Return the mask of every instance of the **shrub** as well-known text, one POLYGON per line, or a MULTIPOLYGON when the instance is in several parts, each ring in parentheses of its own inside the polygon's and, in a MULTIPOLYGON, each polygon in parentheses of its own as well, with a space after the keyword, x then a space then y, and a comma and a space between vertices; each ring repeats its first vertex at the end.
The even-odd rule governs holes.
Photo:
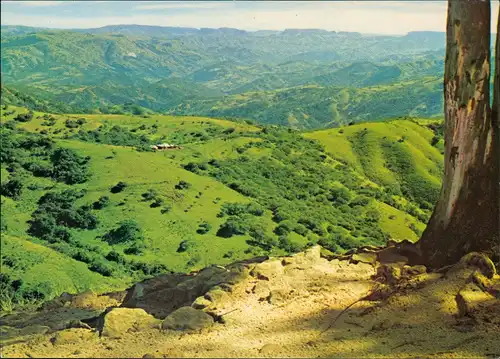
POLYGON ((65 127, 70 128, 70 129, 77 128, 79 127, 79 123, 77 121, 69 119, 68 118, 65 122, 65 127))
POLYGON ((164 201, 162 198, 156 198, 153 203, 150 204, 151 209, 152 208, 156 208, 159 207, 163 205, 164 201))
POLYGON ((15 121, 22 122, 28 122, 32 120, 34 115, 32 111, 29 112, 24 114, 18 114, 14 119, 15 121))
POLYGON ((175 189, 181 190, 188 189, 191 187, 191 184, 185 181, 181 180, 178 184, 175 185, 175 189))
POLYGON ((110 202, 110 200, 108 196, 101 196, 97 201, 93 203, 93 209, 99 210, 104 208, 108 206, 110 202))
POLYGON ((124 253, 128 255, 140 255, 144 253, 145 247, 142 243, 134 243, 129 247, 124 250, 124 253))
POLYGON ((164 214, 167 213, 171 211, 172 207, 171 205, 167 205, 163 207, 160 212, 162 213, 160 214, 164 214))
POLYGON ((274 229, 274 233, 280 236, 282 236, 286 235, 292 231, 293 229, 293 225, 291 221, 283 221, 274 229))
POLYGON ((115 194, 123 191, 127 186, 128 185, 124 182, 121 181, 116 184, 116 185, 111 188, 111 193, 115 194))
POLYGON ((22 192, 24 185, 21 179, 17 177, 13 177, 15 178, 12 178, 7 182, 1 185, 0 191, 3 196, 9 197, 14 199, 18 199, 20 196, 22 192))
POLYGON ((300 223, 299 223, 294 226, 293 231, 300 235, 304 236, 304 237, 306 236, 308 232, 308 228, 302 224, 300 223))
POLYGON ((114 250, 112 250, 107 254, 105 258, 110 261, 123 264, 125 262, 125 258, 118 252, 114 250))
POLYGON ((102 260, 94 260, 93 262, 89 263, 89 266, 88 266, 90 270, 98 273, 104 276, 109 277, 113 276, 113 268, 107 263, 102 260))
POLYGON ((72 240, 67 231, 60 227, 76 228, 83 229, 92 229, 96 228, 98 222, 96 217, 92 214, 90 206, 83 206, 79 208, 75 207, 75 202, 84 195, 84 191, 79 191, 71 189, 60 192, 49 192, 42 196, 38 202, 38 208, 32 213, 32 217, 29 222, 30 226, 28 230, 28 233, 39 238, 53 242, 59 240, 68 241, 72 240))
POLYGON ((145 201, 147 201, 155 199, 158 195, 158 193, 153 189, 147 189, 149 190, 141 195, 145 201))
POLYGON ((115 244, 131 242, 137 243, 142 241, 143 239, 142 231, 139 225, 133 220, 126 220, 119 223, 118 227, 108 232, 103 238, 110 244, 115 244))
POLYGON ((51 159, 53 166, 53 178, 59 181, 64 182, 67 184, 74 184, 86 182, 90 176, 88 169, 88 163, 90 159, 89 157, 82 157, 72 150, 62 148, 64 149, 57 149, 51 157, 51 159))
POLYGON ((208 233, 211 229, 212 227, 209 223, 205 222, 204 222, 200 224, 197 230, 198 235, 199 234, 204 234, 208 233))
POLYGON ((278 247, 289 253, 296 253, 300 251, 301 250, 300 246, 290 240, 288 236, 284 235, 279 237, 278 242, 278 247))
POLYGON ((216 235, 220 237, 229 238, 235 235, 241 235, 245 234, 248 230, 248 224, 242 219, 238 217, 233 217, 228 219, 225 223, 221 225, 216 234, 216 235))
POLYGON ((181 241, 177 250, 178 253, 180 253, 184 252, 188 250, 190 246, 190 243, 186 240, 182 240, 184 241, 181 241))

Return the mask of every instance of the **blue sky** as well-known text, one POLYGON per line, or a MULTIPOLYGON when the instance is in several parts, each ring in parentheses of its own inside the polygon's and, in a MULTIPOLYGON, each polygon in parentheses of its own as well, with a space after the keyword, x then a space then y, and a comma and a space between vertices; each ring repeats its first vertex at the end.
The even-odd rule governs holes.
MULTIPOLYGON (((215 28, 230 27, 248 30, 270 29, 281 30, 288 28, 315 28, 338 31, 355 31, 364 33, 387 34, 404 34, 410 31, 445 31, 446 15, 446 1, 344 1, 319 2, 313 1, 280 2, 266 1, 207 1, 203 2, 193 1, 176 2, 128 1, 1 1, 1 25, 21 25, 60 28, 85 28, 121 24, 133 24, 166 26, 207 27, 215 28)), ((492 1, 492 25, 495 29, 498 16, 498 1, 492 1)))

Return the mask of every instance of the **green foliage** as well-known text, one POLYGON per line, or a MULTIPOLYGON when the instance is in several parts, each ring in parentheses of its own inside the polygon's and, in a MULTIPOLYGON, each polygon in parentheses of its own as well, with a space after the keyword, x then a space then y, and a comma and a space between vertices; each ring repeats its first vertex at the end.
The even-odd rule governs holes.
POLYGON ((33 118, 33 112, 29 111, 31 112, 29 112, 22 114, 18 114, 14 119, 15 121, 22 122, 28 122, 32 120, 33 118))
POLYGON ((74 184, 86 182, 90 176, 88 169, 88 163, 91 157, 81 157, 75 152, 69 149, 61 148, 63 149, 58 149, 52 154, 51 159, 53 166, 53 177, 58 181, 64 182, 67 184, 74 184))
POLYGON ((199 234, 204 234, 208 233, 211 229, 212 227, 209 223, 205 222, 204 222, 200 224, 196 232, 199 234))
MULTIPOLYGON (((105 127, 87 131, 81 130, 72 137, 82 141, 96 143, 113 145, 118 146, 132 146, 144 151, 149 151, 150 139, 144 134, 139 135, 122 126, 116 125, 107 130, 105 127)), ((80 126, 75 122, 76 126, 80 126)))
POLYGON ((121 181, 116 184, 116 185, 112 187, 110 191, 114 194, 122 192, 127 186, 128 185, 124 182, 121 181))
POLYGON ((71 189, 60 192, 48 192, 39 199, 37 210, 32 213, 29 230, 28 231, 31 235, 50 242, 55 242, 60 241, 69 242, 73 241, 72 235, 68 228, 83 229, 92 229, 96 228, 98 221, 91 211, 90 206, 75 207, 75 201, 84 196, 85 192, 71 189))
POLYGON ((355 33, 339 34, 334 32, 294 30, 255 35, 247 32, 229 33, 222 29, 209 33, 194 29, 183 34, 167 28, 154 31, 126 27, 108 30, 112 33, 94 33, 91 37, 79 31, 43 31, 39 29, 34 33, 7 34, 2 29, 2 85, 2 102, 43 111, 75 113, 130 114, 143 117, 153 111, 181 114, 243 119, 302 128, 313 128, 400 116, 433 116, 442 114, 442 88, 444 41, 442 34, 420 34, 417 41, 413 36, 366 37, 355 33), (134 53, 136 57, 125 56, 134 53))
POLYGON ((14 199, 19 199, 20 196, 23 189, 24 185, 21 178, 15 177, 10 179, 9 180, 9 181, 1 185, 0 190, 1 194, 4 196, 10 197, 14 199))
POLYGON ((127 243, 138 243, 142 242, 143 238, 142 230, 136 221, 132 220, 126 220, 119 223, 118 227, 112 230, 102 237, 106 241, 110 244, 127 243))
POLYGON ((175 189, 181 190, 185 190, 190 188, 191 186, 191 184, 183 180, 181 180, 175 185, 175 189))
POLYGON ((104 208, 108 206, 110 204, 110 200, 108 196, 101 196, 97 201, 93 203, 93 209, 99 210, 104 208))

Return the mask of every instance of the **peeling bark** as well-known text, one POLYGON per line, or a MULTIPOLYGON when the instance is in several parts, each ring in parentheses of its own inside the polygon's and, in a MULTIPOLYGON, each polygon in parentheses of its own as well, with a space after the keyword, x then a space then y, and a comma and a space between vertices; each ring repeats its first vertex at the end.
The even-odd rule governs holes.
POLYGON ((448 0, 447 36, 444 87, 445 105, 445 166, 443 182, 440 197, 425 231, 418 245, 421 251, 424 262, 431 267, 437 267, 457 262, 465 254, 471 251, 483 251, 490 252, 499 242, 500 217, 499 210, 499 182, 498 113, 499 99, 498 66, 496 66, 494 109, 493 114, 489 107, 490 59, 490 2, 486 0, 448 0))

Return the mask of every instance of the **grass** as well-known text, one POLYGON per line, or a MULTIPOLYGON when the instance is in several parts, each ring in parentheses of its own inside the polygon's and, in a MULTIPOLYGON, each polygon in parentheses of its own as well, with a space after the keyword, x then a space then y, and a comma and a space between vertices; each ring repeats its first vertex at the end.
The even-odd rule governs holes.
MULTIPOLYGON (((259 251, 247 244, 248 234, 223 238, 216 235, 218 228, 228 219, 217 216, 225 202, 259 202, 266 209, 261 217, 254 217, 266 235, 277 238, 273 231, 277 225, 269 208, 272 201, 278 201, 281 207, 293 212, 291 217, 308 217, 326 230, 330 222, 340 231, 345 231, 345 219, 337 218, 343 212, 339 204, 333 204, 317 193, 339 185, 348 186, 354 197, 366 187, 382 190, 389 185, 406 187, 408 194, 393 195, 394 207, 375 199, 365 207, 352 211, 353 215, 363 217, 368 209, 379 211, 378 227, 392 238, 418 240, 415 230, 422 231, 426 225, 415 216, 424 212, 419 208, 413 216, 405 208, 422 200, 440 188, 441 156, 439 149, 430 145, 434 133, 424 125, 431 122, 427 120, 368 123, 302 134, 278 130, 264 135, 260 127, 228 121, 195 117, 103 115, 53 115, 56 119, 54 126, 42 126, 44 113, 35 112, 34 120, 17 126, 31 132, 46 132, 59 146, 71 149, 83 156, 90 156, 91 177, 86 183, 70 186, 88 191, 76 205, 91 204, 104 196, 110 197, 110 205, 93 212, 99 220, 98 228, 90 230, 71 230, 80 244, 94 247, 104 256, 112 250, 122 253, 128 244, 110 245, 100 238, 124 220, 134 219, 142 229, 147 247, 142 255, 124 255, 126 259, 151 264, 161 264, 174 271, 183 272, 201 268, 211 264, 224 264, 256 255, 259 251), (95 130, 104 125, 106 129, 116 125, 146 136, 152 142, 159 140, 182 144, 183 149, 157 152, 142 152, 130 147, 79 141, 71 137, 80 130, 95 130), (205 163, 213 159, 220 160, 224 167, 194 173, 182 168, 188 163, 205 163), (230 182, 235 180, 253 191, 260 190, 260 195, 246 196, 231 187, 230 182), (142 194, 153 189, 164 202, 158 207, 151 207, 152 200, 144 201, 142 194), (77 129, 67 128, 64 121, 84 117, 87 121, 77 129), (122 180, 128 186, 121 193, 112 194, 109 189, 122 180), (206 222, 210 228, 206 234, 197 233, 198 226, 206 222), (192 185, 184 190, 174 188, 181 180, 192 185), (310 144, 306 139, 316 140, 324 147, 324 151, 310 144), (346 178, 359 183, 359 188, 343 182, 346 178), (178 251, 181 243, 188 243, 188 251, 178 251), (201 139, 191 134, 201 132, 207 135, 201 139), (278 182, 273 176, 284 176, 278 182)), ((2 261, 8 256, 16 258, 15 263, 25 263, 24 266, 3 266, 1 271, 23 280, 27 287, 46 286, 51 293, 72 292, 90 289, 101 291, 127 286, 138 278, 128 273, 118 273, 113 277, 105 277, 88 269, 87 265, 54 250, 48 243, 27 236, 28 223, 40 197, 48 191, 59 191, 71 187, 47 178, 26 176, 25 189, 17 201, 2 196, 2 212, 7 228, 2 236, 2 261)), ((311 232, 304 236, 290 231, 288 241, 301 248, 316 241, 324 234, 311 232)), ((356 228, 356 241, 368 244, 371 240, 362 228, 356 228)), ((16 113, 0 117, 4 123, 27 110, 8 106, 16 113)), ((2 183, 9 179, 9 173, 2 167, 2 183)), ((275 246, 270 253, 276 255, 286 253, 275 246)), ((9 308, 9 297, 4 297, 2 303, 9 308)))

